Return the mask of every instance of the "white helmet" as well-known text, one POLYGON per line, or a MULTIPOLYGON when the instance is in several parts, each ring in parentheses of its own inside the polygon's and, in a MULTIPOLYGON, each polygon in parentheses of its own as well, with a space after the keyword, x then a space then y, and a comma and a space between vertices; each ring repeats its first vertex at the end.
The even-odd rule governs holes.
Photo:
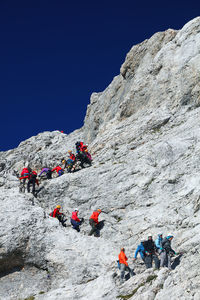
POLYGON ((78 208, 75 208, 74 211, 79 211, 78 208))
POLYGON ((174 235, 170 233, 166 236, 170 236, 173 237, 174 235))
POLYGON ((154 236, 150 233, 149 232, 147 236, 149 237, 153 237, 154 236))

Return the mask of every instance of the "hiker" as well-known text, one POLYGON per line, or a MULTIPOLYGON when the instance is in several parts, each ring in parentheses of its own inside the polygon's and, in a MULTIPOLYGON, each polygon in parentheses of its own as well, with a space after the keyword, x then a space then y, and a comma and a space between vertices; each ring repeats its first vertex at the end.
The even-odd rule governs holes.
POLYGON ((21 173, 21 177, 24 177, 30 175, 31 169, 29 168, 23 168, 22 172, 21 173))
POLYGON ((98 217, 102 211, 100 210, 102 209, 97 209, 97 210, 93 212, 91 216, 90 215, 89 223, 92 228, 89 234, 90 237, 94 232, 94 236, 96 237, 99 235, 99 231, 98 224, 99 224, 98 217))
POLYGON ((135 252, 135 254, 133 260, 136 260, 137 258, 138 252, 140 255, 142 260, 144 261, 145 259, 145 254, 144 241, 146 240, 142 239, 141 238, 141 242, 138 246, 135 252))
POLYGON ((91 165, 92 160, 91 156, 88 152, 87 147, 87 145, 83 145, 83 142, 78 142, 76 143, 77 153, 77 159, 80 160, 80 165, 83 169, 84 167, 84 163, 86 163, 90 165, 91 165))
POLYGON ((162 251, 160 255, 161 262, 160 265, 162 267, 167 266, 171 271, 171 256, 176 255, 176 253, 171 247, 171 242, 174 237, 172 234, 168 234, 168 236, 163 239, 162 242, 161 247, 162 245, 162 251))
POLYGON ((29 180, 27 184, 27 190, 29 194, 30 192, 30 185, 32 185, 32 192, 34 196, 36 196, 35 189, 35 185, 36 183, 39 187, 39 183, 37 177, 37 173, 34 171, 32 171, 29 177, 29 180))
POLYGON ((72 159, 70 160, 75 161, 76 157, 75 156, 71 150, 68 150, 69 155, 69 159, 72 159))
POLYGON ((83 142, 76 142, 75 147, 76 145, 76 151, 78 155, 80 152, 80 150, 83 146, 83 142))
POLYGON ((82 223, 84 219, 83 218, 79 219, 78 216, 79 210, 76 208, 72 213, 71 220, 71 224, 73 229, 78 230, 76 231, 80 232, 80 228, 79 227, 82 223))
POLYGON ((59 221, 62 225, 62 226, 66 227, 66 223, 65 225, 66 219, 64 219, 64 214, 60 212, 60 210, 61 206, 59 205, 57 205, 55 209, 54 209, 52 213, 50 213, 50 216, 58 219, 59 221))
POLYGON ((132 277, 133 275, 133 269, 132 271, 128 265, 127 261, 128 259, 125 254, 125 249, 123 248, 121 248, 121 251, 118 257, 119 258, 120 270, 120 281, 121 285, 124 281, 125 270, 126 272, 127 270, 132 277))
POLYGON ((55 168, 50 171, 52 172, 56 171, 59 177, 60 176, 64 174, 64 170, 59 166, 56 166, 55 168))
POLYGON ((85 152, 87 149, 88 145, 83 145, 83 142, 80 148, 80 152, 86 153, 85 152))
POLYGON ((52 177, 52 172, 50 168, 43 168, 40 174, 39 173, 39 178, 44 172, 45 174, 47 179, 51 179, 52 177))
POLYGON ((29 168, 23 168, 22 172, 21 173, 21 177, 19 178, 20 180, 20 186, 19 188, 20 192, 25 192, 25 185, 27 180, 28 182, 30 175, 31 169, 29 168))
POLYGON ((156 251, 159 255, 160 254, 162 250, 161 251, 162 247, 163 235, 162 233, 160 234, 158 234, 158 237, 155 241, 156 251))
POLYGON ((65 169, 67 166, 67 171, 70 172, 74 171, 75 167, 76 156, 73 154, 71 150, 68 151, 69 155, 69 159, 67 159, 67 162, 65 159, 65 169))
POLYGON ((88 149, 86 149, 85 152, 86 155, 89 160, 92 161, 92 157, 90 153, 89 154, 88 149))
POLYGON ((152 238, 152 234, 148 234, 148 240, 143 242, 143 244, 145 251, 144 261, 147 269, 150 268, 152 268, 152 262, 154 261, 156 270, 157 269, 159 269, 159 260, 156 254, 156 249, 155 244, 152 238))

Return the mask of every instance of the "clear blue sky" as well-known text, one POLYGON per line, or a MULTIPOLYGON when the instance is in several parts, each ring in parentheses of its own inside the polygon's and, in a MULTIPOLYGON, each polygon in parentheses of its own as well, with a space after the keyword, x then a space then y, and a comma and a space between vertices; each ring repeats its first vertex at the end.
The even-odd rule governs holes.
POLYGON ((17 146, 22 141, 45 130, 63 130, 68 133, 82 126, 87 106, 90 100, 91 93, 103 91, 118 73, 126 55, 132 46, 150 37, 156 32, 165 30, 169 28, 179 29, 190 20, 198 16, 200 9, 200 1, 140 1, 126 0, 122 1, 112 0, 91 1, 47 0, 0 0, 0 96, 1 110, 0 151, 8 150, 17 146))

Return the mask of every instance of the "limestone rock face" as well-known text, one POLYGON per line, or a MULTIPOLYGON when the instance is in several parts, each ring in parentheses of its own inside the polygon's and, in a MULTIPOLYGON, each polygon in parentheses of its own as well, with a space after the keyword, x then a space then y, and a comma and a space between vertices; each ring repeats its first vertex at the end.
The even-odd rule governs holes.
POLYGON ((140 44, 133 47, 127 55, 126 59, 121 68, 120 75, 115 77, 113 81, 103 93, 94 93, 91 97, 91 102, 88 106, 87 113, 85 119, 85 135, 89 143, 93 141, 101 129, 103 127, 112 120, 120 120, 129 117, 137 112, 142 110, 145 115, 149 109, 155 109, 159 107, 164 107, 173 113, 183 106, 188 104, 194 107, 199 107, 200 99, 199 93, 200 89, 199 77, 200 59, 200 21, 199 17, 186 24, 180 31, 169 30, 157 33, 149 39, 140 44))
POLYGON ((25 299, 31 296, 34 300, 102 299, 109 300, 126 298, 140 300, 200 299, 200 257, 199 252, 200 234, 200 123, 199 90, 200 18, 196 18, 187 24, 179 32, 171 30, 156 34, 150 39, 132 48, 121 68, 121 72, 103 93, 92 95, 83 128, 67 135, 56 132, 44 132, 23 142, 15 149, 5 152, 0 152, 0 198, 1 212, 0 235, 0 299, 5 300, 25 299), (76 141, 85 138, 89 141, 89 150, 94 158, 92 166, 73 173, 66 173, 60 177, 40 182, 37 199, 30 194, 19 192, 19 179, 14 175, 27 165, 37 171, 46 166, 53 167, 60 163, 62 158, 66 158, 68 149, 74 150, 76 141), (174 234, 172 246, 179 255, 173 258, 173 271, 164 268, 156 271, 152 269, 146 270, 140 258, 134 263, 132 259, 137 246, 150 231, 156 239, 158 233, 174 234), (134 268, 135 275, 120 286, 118 264, 116 263, 121 246, 125 247, 130 267, 134 268), (93 210, 99 208, 103 211, 99 219, 105 221, 99 238, 88 236, 90 229, 88 220, 93 210), (72 229, 70 223, 71 213, 75 207, 79 207, 79 215, 85 219, 80 234, 72 229), (58 203, 67 216, 66 228, 62 227, 57 220, 48 215, 58 203))

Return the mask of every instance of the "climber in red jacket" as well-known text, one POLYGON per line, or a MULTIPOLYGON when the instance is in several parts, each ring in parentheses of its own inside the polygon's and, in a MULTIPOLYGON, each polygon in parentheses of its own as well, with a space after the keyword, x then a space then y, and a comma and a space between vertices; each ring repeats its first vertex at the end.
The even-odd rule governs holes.
POLYGON ((80 148, 80 151, 84 153, 87 148, 87 146, 82 144, 80 148))
POLYGON ((74 162, 76 158, 74 154, 73 154, 71 150, 68 151, 69 155, 69 159, 73 160, 74 162))
POLYGON ((25 187, 26 181, 30 179, 30 175, 31 169, 29 168, 23 168, 22 172, 21 173, 21 177, 19 178, 20 180, 20 184, 19 191, 21 192, 25 192, 25 187))
POLYGON ((59 205, 57 205, 53 212, 53 213, 52 217, 57 218, 59 217, 57 216, 64 214, 60 212, 60 210, 61 206, 59 205))
POLYGON ((64 214, 60 212, 60 210, 61 206, 59 205, 57 205, 55 209, 54 209, 52 213, 50 213, 50 216, 58 219, 64 227, 66 227, 66 223, 65 225, 66 219, 64 219, 64 214))
POLYGON ((97 211, 94 211, 90 217, 89 222, 89 223, 92 228, 89 234, 90 237, 94 232, 94 236, 98 236, 98 223, 99 225, 98 217, 102 211, 100 210, 102 209, 97 209, 97 211))
POLYGON ((21 173, 21 177, 28 176, 30 174, 30 170, 27 168, 23 168, 22 172, 21 173))
POLYGON ((59 166, 56 167, 50 171, 53 172, 56 170, 56 171, 59 177, 60 176, 64 174, 64 170, 59 166))
POLYGON ((37 173, 34 171, 33 170, 30 174, 28 183, 27 184, 27 190, 29 194, 30 190, 30 186, 32 185, 32 192, 35 197, 37 196, 37 194, 35 190, 35 185, 36 183, 39 187, 39 183, 37 177, 37 173))
POLYGON ((83 218, 79 219, 78 216, 78 212, 79 212, 77 208, 72 212, 71 220, 72 228, 78 231, 79 232, 80 232, 80 228, 79 227, 82 223, 84 220, 83 218))

